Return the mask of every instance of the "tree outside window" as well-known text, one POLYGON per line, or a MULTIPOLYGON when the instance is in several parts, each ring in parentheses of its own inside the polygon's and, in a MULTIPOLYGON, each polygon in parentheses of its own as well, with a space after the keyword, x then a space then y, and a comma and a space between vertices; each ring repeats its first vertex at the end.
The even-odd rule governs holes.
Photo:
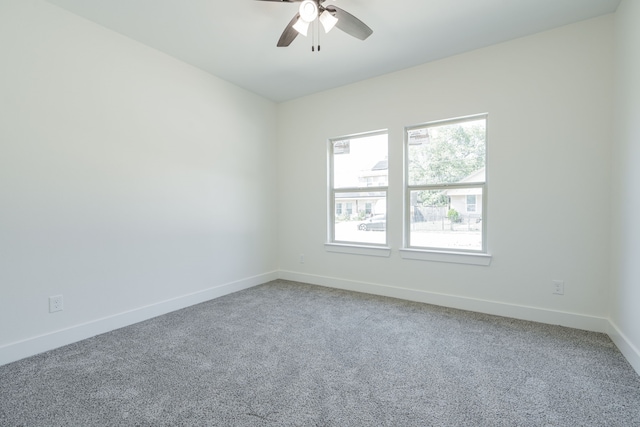
POLYGON ((424 124, 406 129, 407 182, 406 191, 406 239, 408 247, 460 251, 486 252, 485 226, 486 222, 486 161, 487 115, 424 124))

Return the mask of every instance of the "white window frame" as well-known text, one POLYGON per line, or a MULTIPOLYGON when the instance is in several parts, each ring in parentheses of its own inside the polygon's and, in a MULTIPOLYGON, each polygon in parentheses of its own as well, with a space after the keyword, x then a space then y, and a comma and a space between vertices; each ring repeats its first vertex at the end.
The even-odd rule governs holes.
POLYGON ((488 252, 487 225, 488 191, 488 145, 489 121, 487 113, 429 122, 405 127, 404 136, 404 171, 403 236, 403 247, 400 251, 401 257, 407 259, 446 262, 481 265, 489 265, 492 257, 488 252), (485 180, 481 183, 456 183, 420 185, 409 185, 409 132, 413 130, 466 122, 480 119, 484 119, 486 124, 485 131, 485 180), (428 190, 444 190, 457 188, 482 188, 481 202, 482 210, 482 248, 478 250, 468 250, 438 247, 411 246, 410 238, 411 228, 411 191, 428 190))
MULTIPOLYGON (((336 218, 335 203, 335 199, 336 193, 348 193, 377 192, 384 193, 388 204, 388 198, 389 190, 388 185, 384 186, 371 186, 364 182, 362 186, 346 188, 334 188, 334 168, 333 164, 334 154, 334 143, 339 141, 379 135, 387 135, 387 153, 389 152, 388 139, 388 129, 372 131, 332 138, 327 141, 327 172, 328 178, 327 241, 325 244, 325 249, 330 252, 346 253, 351 254, 388 257, 392 251, 388 245, 389 241, 389 217, 387 216, 387 225, 385 228, 385 244, 344 241, 335 240, 335 222, 336 218)), ((343 213, 346 211, 343 206, 343 213)))

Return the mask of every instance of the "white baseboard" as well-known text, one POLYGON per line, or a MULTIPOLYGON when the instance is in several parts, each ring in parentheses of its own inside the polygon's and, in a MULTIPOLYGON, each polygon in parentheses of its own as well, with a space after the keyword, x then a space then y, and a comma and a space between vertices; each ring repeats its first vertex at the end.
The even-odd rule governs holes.
POLYGON ((625 334, 621 332, 617 325, 612 321, 610 321, 610 328, 608 334, 614 343, 637 373, 640 375, 640 350, 627 338, 625 334))
POLYGON ((431 304, 494 315, 563 326, 607 334, 636 372, 640 375, 640 351, 619 328, 611 319, 567 312, 563 312, 539 308, 457 296, 371 283, 280 270, 279 279, 289 280, 329 287, 431 304))
POLYGON ((5 345, 0 347, 0 366, 15 361, 82 340, 174 311, 217 298, 232 293, 278 279, 278 271, 263 274, 220 285, 208 289, 141 307, 125 312, 102 318, 67 328, 5 345))
POLYGON ((282 279, 383 296, 520 319, 564 326, 598 332, 607 333, 636 371, 640 374, 640 352, 619 329, 614 323, 604 318, 517 305, 390 286, 280 270, 267 273, 220 285, 198 292, 185 295, 78 325, 5 345, 0 347, 0 366, 15 361, 152 318, 161 315, 278 279, 282 279))
POLYGON ((608 333, 610 328, 608 319, 604 318, 573 313, 557 311, 533 307, 451 295, 391 286, 380 284, 369 283, 281 270, 279 277, 282 279, 371 294, 431 304, 453 308, 542 323, 558 325, 595 332, 608 333))

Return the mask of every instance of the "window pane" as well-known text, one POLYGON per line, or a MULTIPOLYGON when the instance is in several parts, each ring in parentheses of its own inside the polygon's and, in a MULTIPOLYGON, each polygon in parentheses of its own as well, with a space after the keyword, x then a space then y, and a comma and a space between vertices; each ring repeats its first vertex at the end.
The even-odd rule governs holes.
POLYGON ((435 248, 457 250, 482 250, 482 188, 472 187, 446 190, 419 190, 410 192, 410 221, 409 246, 414 247, 435 248), (474 196, 476 201, 475 210, 471 212, 467 210, 467 201, 469 196, 474 196))
POLYGON ((486 141, 486 119, 482 118, 477 120, 432 126, 409 130, 407 137, 408 141, 409 185, 432 185, 461 182, 484 182, 485 153, 486 141))
POLYGON ((333 180, 334 188, 384 187, 388 185, 387 134, 378 134, 352 138, 347 140, 333 141, 333 180))
POLYGON ((474 194, 472 195, 467 195, 466 198, 466 208, 467 212, 475 212, 476 210, 476 197, 478 197, 474 194))
POLYGON ((386 244, 386 191, 380 191, 378 192, 344 192, 335 194, 335 204, 342 203, 346 206, 352 205, 352 212, 350 213, 345 209, 341 215, 335 215, 334 231, 335 233, 335 241, 359 243, 386 244))

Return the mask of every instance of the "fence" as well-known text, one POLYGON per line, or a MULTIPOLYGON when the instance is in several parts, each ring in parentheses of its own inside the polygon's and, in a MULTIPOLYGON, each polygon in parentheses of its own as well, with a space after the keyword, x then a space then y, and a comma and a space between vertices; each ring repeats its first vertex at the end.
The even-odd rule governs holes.
POLYGON ((430 206, 412 206, 411 231, 436 231, 440 230, 445 231, 449 230, 456 231, 480 231, 482 227, 482 219, 480 214, 466 214, 460 213, 457 221, 452 222, 447 215, 450 207, 444 206, 440 207, 430 206))

